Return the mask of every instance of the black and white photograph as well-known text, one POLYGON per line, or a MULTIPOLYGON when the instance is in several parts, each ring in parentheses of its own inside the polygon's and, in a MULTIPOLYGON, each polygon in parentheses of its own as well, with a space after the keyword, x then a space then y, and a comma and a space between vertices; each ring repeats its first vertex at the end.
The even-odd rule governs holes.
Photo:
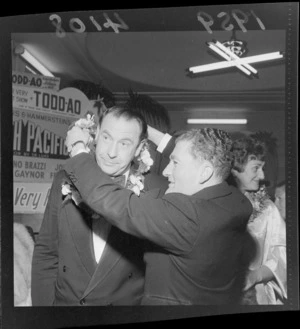
POLYGON ((192 6, 53 11, 0 17, 1 211, 1 324, 4 329, 42 329, 73 328, 118 325, 174 324, 175 319, 182 325, 193 318, 199 325, 203 319, 213 318, 248 321, 249 315, 292 315, 299 311, 298 124, 299 2, 280 2, 271 3, 211 4, 192 6))

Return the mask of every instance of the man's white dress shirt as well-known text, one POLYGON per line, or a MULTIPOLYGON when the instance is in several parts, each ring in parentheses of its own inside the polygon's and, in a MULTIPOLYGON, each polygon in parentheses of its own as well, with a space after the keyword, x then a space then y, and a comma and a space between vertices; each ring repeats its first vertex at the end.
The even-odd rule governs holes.
MULTIPOLYGON (((111 224, 108 222, 103 218, 92 219, 93 242, 95 259, 98 264, 100 260, 107 242, 107 238, 111 228, 111 224)), ((129 175, 129 170, 124 174, 125 176, 125 181, 126 183, 129 175)))

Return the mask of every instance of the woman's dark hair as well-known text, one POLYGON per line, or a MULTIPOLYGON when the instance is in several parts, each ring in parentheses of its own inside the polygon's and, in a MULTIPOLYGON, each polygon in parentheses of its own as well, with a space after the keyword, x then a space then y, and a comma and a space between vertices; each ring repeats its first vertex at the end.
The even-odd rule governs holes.
POLYGON ((238 139, 233 142, 232 149, 233 155, 234 157, 233 168, 239 172, 243 172, 247 163, 251 160, 257 160, 264 161, 266 155, 267 149, 265 143, 259 140, 252 137, 243 137, 245 138, 238 139))

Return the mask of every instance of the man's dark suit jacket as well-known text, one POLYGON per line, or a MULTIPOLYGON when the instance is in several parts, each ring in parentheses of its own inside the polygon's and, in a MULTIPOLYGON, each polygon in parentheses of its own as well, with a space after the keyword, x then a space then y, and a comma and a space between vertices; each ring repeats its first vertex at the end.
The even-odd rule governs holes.
MULTIPOLYGON (((55 176, 39 234, 37 238, 33 256, 32 271, 32 298, 33 306, 44 306, 117 305, 140 305, 144 287, 144 275, 145 265, 143 259, 143 252, 144 242, 133 236, 123 232, 116 227, 111 228, 106 245, 99 263, 95 261, 92 238, 91 219, 84 211, 75 206, 72 200, 64 201, 61 189, 62 183, 67 180, 64 171, 60 171, 55 176)), ((160 177, 153 175, 147 175, 145 182, 145 189, 161 186, 167 182, 162 182, 160 177)))
POLYGON ((153 247, 145 255, 146 266, 145 289, 142 304, 147 305, 164 304, 162 305, 194 304, 205 305, 238 303, 239 293, 237 280, 240 266, 240 260, 247 235, 246 225, 252 211, 252 206, 248 199, 235 188, 223 183, 206 188, 191 196, 187 196, 180 193, 170 193, 160 198, 147 194, 137 197, 130 191, 117 186, 107 175, 103 174, 90 155, 82 153, 66 161, 65 169, 70 179, 81 194, 82 199, 93 209, 108 218, 111 223, 123 231, 148 240, 153 243, 153 247))

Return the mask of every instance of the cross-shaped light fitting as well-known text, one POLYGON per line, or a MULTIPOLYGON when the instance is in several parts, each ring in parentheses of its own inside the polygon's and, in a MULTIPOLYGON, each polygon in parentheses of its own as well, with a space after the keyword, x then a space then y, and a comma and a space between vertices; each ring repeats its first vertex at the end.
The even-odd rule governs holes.
POLYGON ((189 70, 194 73, 197 73, 220 69, 235 66, 243 72, 249 76, 253 73, 253 74, 257 74, 257 70, 248 64, 281 58, 284 56, 279 52, 275 52, 252 56, 241 58, 238 56, 228 48, 218 41, 213 42, 207 42, 208 47, 227 60, 222 62, 190 67, 189 70))

